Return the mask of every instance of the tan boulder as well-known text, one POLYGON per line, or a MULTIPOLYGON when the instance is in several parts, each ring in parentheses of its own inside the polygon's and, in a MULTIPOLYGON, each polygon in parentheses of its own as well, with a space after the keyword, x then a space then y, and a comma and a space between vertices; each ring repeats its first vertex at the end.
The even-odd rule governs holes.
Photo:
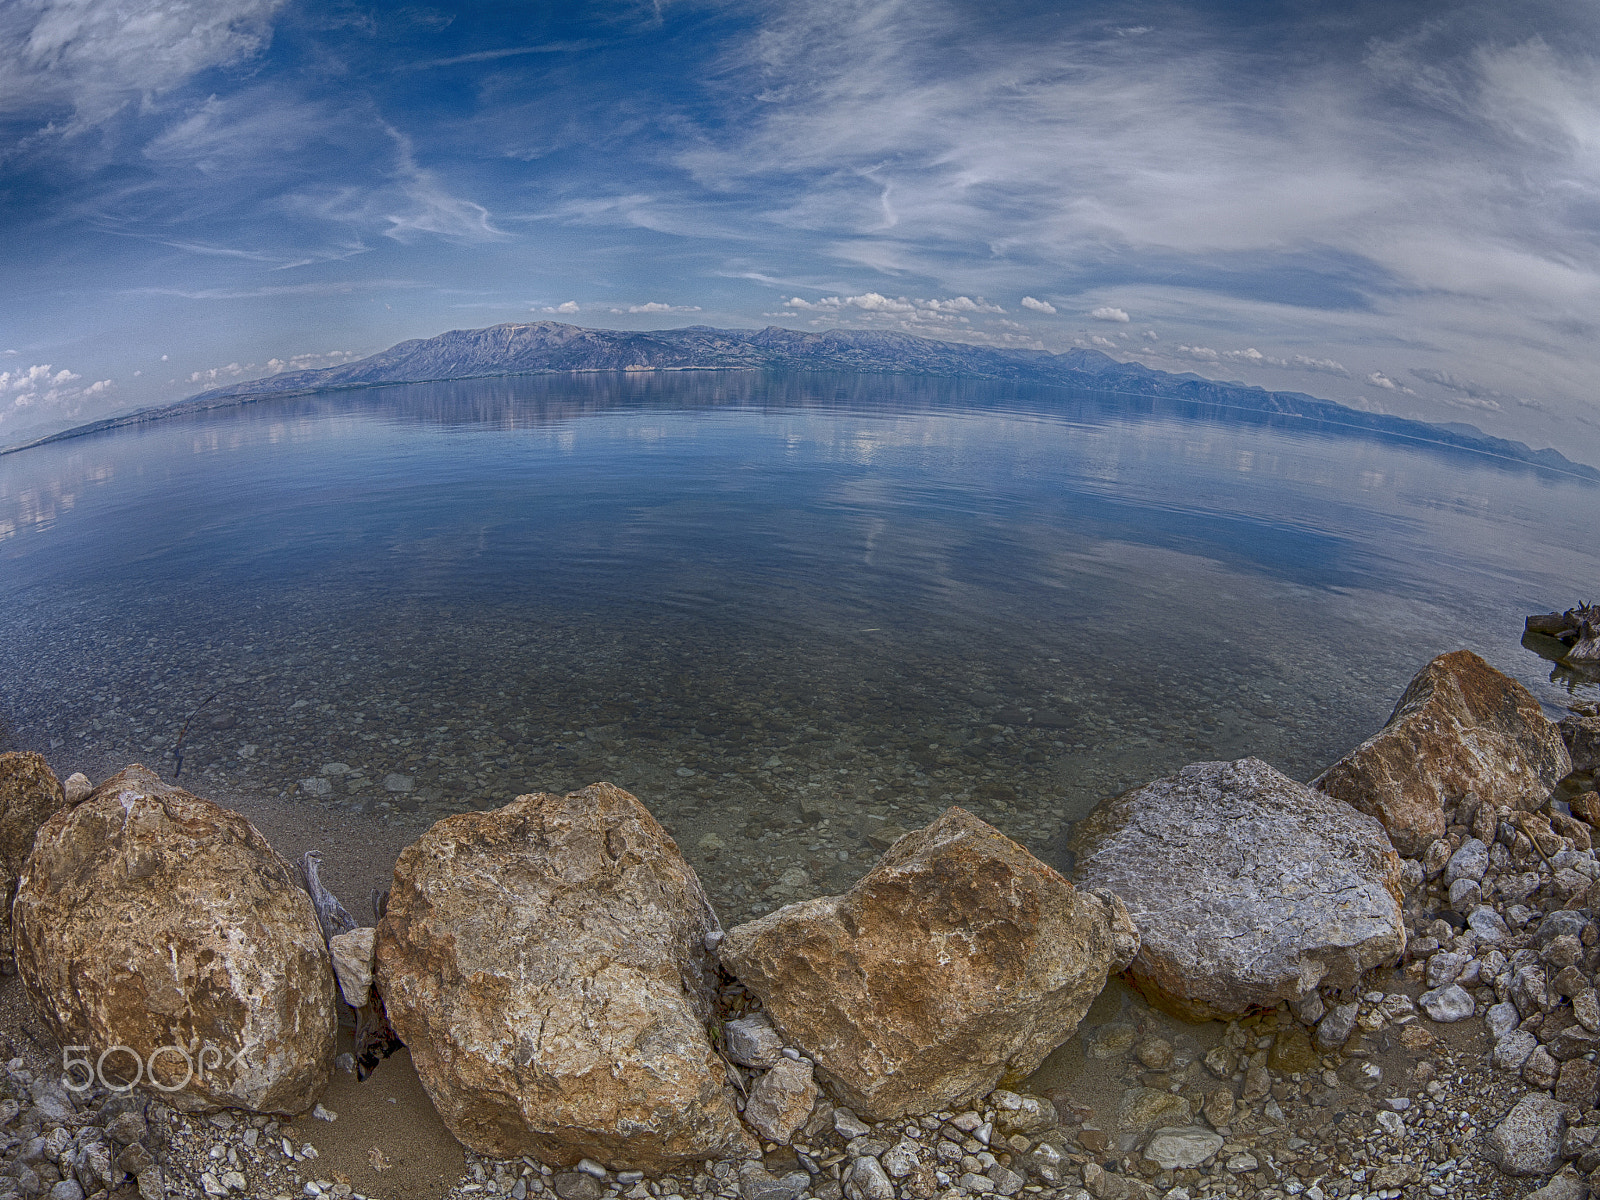
POLYGON ((1537 700, 1521 684, 1495 670, 1475 654, 1464 650, 1437 656, 1414 677, 1385 726, 1313 781, 1311 785, 1377 818, 1387 830, 1395 848, 1408 857, 1419 857, 1446 829, 1445 806, 1471 795, 1492 810, 1501 806, 1532 811, 1547 801, 1551 790, 1572 768, 1559 728, 1545 717, 1537 700))
POLYGON ((244 817, 161 781, 154 772, 135 765, 101 784, 80 806, 59 812, 43 826, 19 883, 14 912, 19 974, 34 1005, 63 1046, 81 1048, 95 1062, 113 1046, 127 1048, 107 1055, 102 1070, 125 1081, 140 1077, 177 1108, 193 1111, 223 1106, 294 1114, 311 1106, 330 1079, 337 1029, 333 976, 310 902, 288 865, 244 817))
POLYGON ((724 1068, 707 1037, 717 977, 704 943, 719 925, 694 872, 671 839, 636 798, 606 783, 566 795, 528 794, 493 812, 460 814, 440 821, 401 854, 377 942, 376 982, 395 1030, 408 1046, 424 1087, 451 1133, 477 1152, 503 1158, 526 1154, 568 1166, 585 1157, 615 1166, 660 1171, 695 1161, 756 1151, 739 1122, 724 1068))
POLYGON ((11 904, 15 895, 17 879, 32 848, 38 830, 47 819, 67 805, 64 789, 41 754, 29 752, 0 753, 0 903, 0 973, 9 974, 14 971, 11 904))
POLYGON ((1073 832, 1074 876, 1081 885, 1102 888, 1122 899, 1142 938, 1128 973, 1130 980, 1153 1004, 1187 1020, 1224 1018, 1301 999, 1323 985, 1352 988, 1366 971, 1397 958, 1404 948, 1400 860, 1376 820, 1287 777, 1258 759, 1192 764, 1176 774, 1102 802, 1073 832))
POLYGON ((1120 902, 1105 893, 1080 889, 996 830, 960 808, 951 808, 929 826, 904 836, 847 894, 793 904, 729 931, 721 946, 722 961, 757 996, 786 1041, 804 1050, 830 1088, 857 1113, 874 1120, 959 1106, 992 1090, 1002 1078, 1022 1079, 1071 1035, 1112 972, 1126 966, 1138 948, 1138 935, 1120 902))

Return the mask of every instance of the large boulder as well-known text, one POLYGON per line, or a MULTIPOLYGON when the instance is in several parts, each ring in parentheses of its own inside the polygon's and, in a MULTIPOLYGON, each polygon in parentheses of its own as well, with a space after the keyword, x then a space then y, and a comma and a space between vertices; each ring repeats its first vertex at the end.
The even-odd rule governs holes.
POLYGON ((1436 657, 1413 678, 1383 729, 1334 764, 1311 784, 1381 821, 1397 850, 1409 857, 1419 857, 1446 829, 1445 807, 1470 795, 1483 805, 1533 811, 1545 803, 1552 789, 1572 768, 1560 731, 1545 717, 1537 700, 1519 683, 1495 670, 1475 654, 1463 649, 1436 657))
POLYGON ((721 946, 722 961, 757 996, 786 1041, 805 1050, 833 1091, 857 1113, 875 1120, 960 1106, 990 1091, 1004 1077, 1023 1078, 1073 1032, 1111 973, 1126 966, 1138 947, 1138 934, 1121 904, 1108 894, 1078 888, 985 822, 953 807, 930 825, 901 838, 849 893, 793 904, 729 931, 721 946))
POLYGON ((1141 946, 1128 971, 1131 982, 1157 1006, 1188 1020, 1223 1018, 1302 999, 1322 985, 1352 988, 1366 970, 1398 958, 1406 943, 1401 909, 1401 863, 1379 823, 1327 795, 1301 785, 1256 758, 1193 764, 1170 776, 1104 801, 1076 829, 1070 844, 1079 885, 1105 889, 1122 900, 1141 934, 1141 946))
POLYGON ((14 968, 11 925, 11 903, 15 895, 16 883, 34 843, 37 832, 44 822, 67 805, 64 789, 42 755, 29 752, 0 753, 0 904, 0 973, 10 974, 14 968))
POLYGON ((290 867, 244 817, 161 781, 154 772, 135 765, 103 783, 77 807, 59 812, 42 827, 19 882, 14 909, 17 967, 33 1004, 64 1047, 78 1048, 113 1081, 142 1077, 176 1107, 190 1111, 229 1107, 296 1114, 311 1106, 330 1079, 337 1031, 334 980, 312 906, 290 867))
POLYGON ((707 1037, 717 978, 705 942, 720 927, 698 880, 672 840, 637 799, 613 785, 596 784, 569 795, 527 794, 495 812, 458 814, 439 822, 401 854, 377 943, 376 982, 391 1022, 409 1049, 424 1087, 451 1133, 474 1151, 500 1158, 530 1155, 568 1166, 584 1158, 654 1172, 709 1158, 755 1152, 741 1127, 723 1065, 707 1037))

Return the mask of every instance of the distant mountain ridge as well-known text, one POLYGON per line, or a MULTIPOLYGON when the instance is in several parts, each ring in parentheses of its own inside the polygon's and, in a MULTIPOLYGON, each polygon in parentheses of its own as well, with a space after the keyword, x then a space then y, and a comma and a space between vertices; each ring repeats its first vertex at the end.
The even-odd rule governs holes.
POLYGON ((759 330, 730 330, 701 326, 651 331, 613 331, 543 321, 448 332, 429 339, 408 340, 367 358, 339 366, 285 373, 207 391, 181 402, 95 422, 0 451, 4 453, 67 438, 274 396, 355 387, 549 372, 723 369, 834 369, 994 379, 1061 386, 1294 417, 1474 451, 1598 482, 1600 470, 1571 461, 1553 449, 1538 450, 1456 423, 1436 424, 1364 411, 1297 392, 1282 392, 1151 369, 1137 362, 1122 362, 1095 350, 1075 349, 1061 354, 944 342, 893 332, 841 330, 809 332, 774 326, 759 330))

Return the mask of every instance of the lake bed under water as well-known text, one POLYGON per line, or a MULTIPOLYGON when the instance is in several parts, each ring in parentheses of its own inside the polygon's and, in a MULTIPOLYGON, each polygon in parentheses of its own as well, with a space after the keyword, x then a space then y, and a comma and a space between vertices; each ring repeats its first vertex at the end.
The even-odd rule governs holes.
POLYGON ((677 838, 728 922, 849 886, 897 835, 960 803, 1058 866, 1066 827, 1101 798, 1199 760, 1255 755, 1307 780, 1381 725, 1412 673, 1437 652, 1466 646, 1527 683, 1555 714, 1568 694, 1519 642, 1526 613, 1565 608, 1594 591, 1600 487, 1461 452, 1312 427, 1038 388, 897 376, 699 372, 528 377, 389 387, 272 400, 51 444, 0 459, 0 737, 95 778, 139 760, 213 799, 274 796, 384 824, 411 824, 604 779, 636 793, 677 838))

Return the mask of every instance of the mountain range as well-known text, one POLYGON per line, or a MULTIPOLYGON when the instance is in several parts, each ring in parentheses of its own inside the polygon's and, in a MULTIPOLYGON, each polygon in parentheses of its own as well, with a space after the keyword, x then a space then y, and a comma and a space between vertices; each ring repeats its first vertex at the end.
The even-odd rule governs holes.
POLYGON ((1524 443, 1493 437, 1470 425, 1431 423, 1365 411, 1298 392, 1285 392, 1157 370, 1082 348, 1058 354, 1040 350, 1004 349, 940 341, 891 332, 836 330, 812 333, 774 326, 759 330, 728 330, 701 326, 651 331, 592 330, 555 321, 450 331, 432 338, 406 341, 367 358, 339 366, 283 373, 207 391, 180 402, 98 421, 28 442, 27 446, 270 397, 366 386, 551 372, 734 369, 841 370, 1004 380, 1128 395, 1300 419, 1472 451, 1598 482, 1600 470, 1571 461, 1553 449, 1533 450, 1524 443))

